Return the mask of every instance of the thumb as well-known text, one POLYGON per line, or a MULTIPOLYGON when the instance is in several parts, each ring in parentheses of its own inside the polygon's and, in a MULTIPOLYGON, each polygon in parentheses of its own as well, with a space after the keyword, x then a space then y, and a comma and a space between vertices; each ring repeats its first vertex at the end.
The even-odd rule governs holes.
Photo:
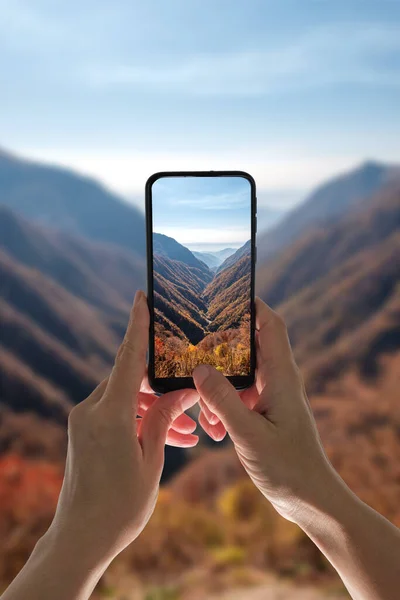
POLYGON ((200 365, 194 370, 193 375, 195 386, 200 396, 211 412, 215 414, 223 424, 233 440, 241 436, 252 413, 243 403, 237 392, 225 376, 209 365, 200 365))
POLYGON ((140 438, 143 451, 143 456, 145 461, 150 464, 150 468, 154 467, 161 472, 164 460, 164 450, 169 430, 174 420, 178 417, 186 410, 194 405, 199 400, 199 396, 196 390, 180 390, 165 394, 156 400, 147 411, 142 420, 140 431, 140 438))

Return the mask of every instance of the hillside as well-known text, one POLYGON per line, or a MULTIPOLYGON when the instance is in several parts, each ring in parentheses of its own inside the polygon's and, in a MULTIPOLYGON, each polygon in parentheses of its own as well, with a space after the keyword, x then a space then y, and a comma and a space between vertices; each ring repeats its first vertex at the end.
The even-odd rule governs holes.
POLYGON ((134 291, 144 278, 144 263, 125 250, 100 245, 69 234, 56 233, 49 229, 27 221, 4 207, 0 207, 0 358, 1 406, 16 415, 13 421, 14 443, 8 436, 7 421, 0 419, 0 439, 27 452, 32 446, 46 454, 51 453, 49 441, 42 438, 40 424, 32 425, 32 438, 29 444, 24 423, 25 415, 29 413, 32 419, 45 418, 64 427, 70 407, 85 397, 108 371, 125 328, 134 291), (17 434, 19 420, 21 424, 20 438, 17 434))
POLYGON ((247 242, 232 254, 227 257, 222 263, 218 269, 217 273, 221 272, 221 271, 230 267, 236 262, 251 252, 251 240, 248 240, 247 242))
POLYGON ((208 285, 204 291, 203 296, 208 305, 208 316, 212 323, 209 328, 213 331, 215 331, 238 327, 243 317, 249 313, 250 307, 250 294, 251 260, 250 251, 231 266, 218 273, 212 282, 208 285))
POLYGON ((157 233, 153 233, 153 254, 171 259, 172 260, 178 261, 196 269, 202 273, 204 273, 204 277, 210 279, 211 275, 207 266, 204 262, 200 260, 187 248, 172 238, 162 234, 157 233))
POLYGON ((400 179, 400 167, 387 165, 370 161, 351 171, 341 175, 321 185, 302 203, 281 220, 278 225, 259 236, 258 243, 258 257, 261 262, 274 255, 297 240, 312 229, 325 224, 329 227, 342 217, 352 211, 367 204, 369 199, 382 188, 400 179))
POLYGON ((138 209, 129 204, 94 180, 77 174, 70 170, 21 159, 10 154, 0 151, 0 203, 28 218, 56 229, 87 237, 92 240, 124 247, 140 256, 145 257, 145 234, 144 217, 138 209))
POLYGON ((137 288, 145 285, 145 265, 143 260, 136 257, 132 253, 116 247, 110 247, 96 243, 90 242, 83 238, 55 231, 28 221, 0 204, 0 248, 16 261, 39 272, 55 281, 77 297, 100 309, 106 310, 109 314, 124 315, 129 308, 133 295, 132 281, 137 288))
POLYGON ((374 376, 381 355, 400 348, 399 321, 398 313, 399 299, 400 263, 395 258, 400 253, 400 186, 391 186, 375 196, 371 201, 369 208, 350 215, 327 230, 316 231, 295 244, 274 261, 260 266, 258 281, 258 293, 265 301, 279 307, 287 322, 296 355, 305 373, 309 389, 313 391, 319 391, 346 369, 357 368, 364 376, 374 376))

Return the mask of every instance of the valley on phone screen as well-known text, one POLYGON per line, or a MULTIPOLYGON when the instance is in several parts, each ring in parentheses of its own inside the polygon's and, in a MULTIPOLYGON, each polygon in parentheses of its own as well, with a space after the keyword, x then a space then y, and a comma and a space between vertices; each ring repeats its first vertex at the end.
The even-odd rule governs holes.
POLYGON ((158 179, 152 187, 153 217, 153 261, 155 374, 156 378, 189 377, 198 364, 210 364, 227 376, 247 376, 250 372, 251 223, 251 188, 248 180, 242 177, 171 177, 158 179))

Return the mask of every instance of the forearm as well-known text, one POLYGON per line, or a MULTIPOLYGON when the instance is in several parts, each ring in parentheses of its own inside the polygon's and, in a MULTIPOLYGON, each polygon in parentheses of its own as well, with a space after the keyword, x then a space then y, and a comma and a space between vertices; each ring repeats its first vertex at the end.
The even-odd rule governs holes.
POLYGON ((316 544, 336 569, 354 600, 398 600, 400 585, 400 530, 357 498, 337 475, 332 472, 330 482, 325 485, 322 500, 315 506, 308 506, 299 517, 298 523, 307 534, 316 544))
POLYGON ((110 561, 94 560, 86 555, 78 540, 60 537, 50 529, 38 542, 25 566, 1 597, 1 600, 44 600, 87 600, 107 567, 110 561))

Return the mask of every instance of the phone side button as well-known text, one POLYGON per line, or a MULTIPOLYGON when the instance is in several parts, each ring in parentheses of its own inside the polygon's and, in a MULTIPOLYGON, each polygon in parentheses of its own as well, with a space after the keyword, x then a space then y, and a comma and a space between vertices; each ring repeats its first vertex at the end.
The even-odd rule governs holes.
POLYGON ((254 254, 254 261, 256 264, 257 260, 257 248, 255 245, 254 254))

